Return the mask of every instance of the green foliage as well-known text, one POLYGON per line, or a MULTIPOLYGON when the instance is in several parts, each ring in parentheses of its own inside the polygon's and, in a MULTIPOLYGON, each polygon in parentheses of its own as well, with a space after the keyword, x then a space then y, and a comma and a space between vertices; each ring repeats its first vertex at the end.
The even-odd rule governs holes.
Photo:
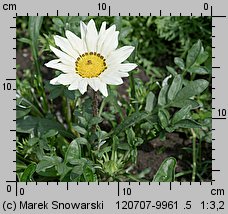
POLYGON ((210 176, 210 158, 202 154, 203 146, 210 148, 211 136, 211 35, 211 17, 47 17, 17 17, 17 49, 21 54, 24 48, 29 52, 30 64, 25 68, 19 59, 18 63, 16 116, 17 120, 17 177, 19 181, 146 181, 151 180, 161 182, 167 182, 184 179, 189 180, 188 174, 194 171, 194 175, 201 181, 210 176), (65 30, 70 30, 80 36, 79 24, 81 20, 87 22, 90 18, 94 18, 97 26, 106 20, 108 27, 115 23, 119 33, 119 45, 134 45, 136 50, 129 60, 135 62, 138 66, 136 70, 130 73, 129 82, 126 78, 124 85, 118 87, 114 86, 109 87, 109 95, 106 99, 98 95, 99 111, 97 116, 93 115, 91 89, 83 96, 77 91, 70 91, 63 85, 52 85, 48 82, 55 74, 42 65, 53 58, 49 49, 49 45, 55 46, 53 35, 60 35, 65 36, 65 30), (151 176, 151 168, 137 169, 140 152, 146 147, 150 147, 154 150, 154 138, 164 140, 167 133, 175 133, 186 136, 185 138, 199 142, 195 148, 182 145, 183 155, 174 154, 175 158, 161 150, 165 157, 155 175, 151 176), (175 165, 180 162, 189 167, 181 172, 175 172, 175 165), (192 153, 196 156, 197 172, 192 168, 191 157, 192 153))
POLYGON ((168 159, 164 160, 156 173, 153 179, 154 182, 170 182, 174 181, 175 177, 175 172, 176 162, 175 158, 166 158, 168 159))

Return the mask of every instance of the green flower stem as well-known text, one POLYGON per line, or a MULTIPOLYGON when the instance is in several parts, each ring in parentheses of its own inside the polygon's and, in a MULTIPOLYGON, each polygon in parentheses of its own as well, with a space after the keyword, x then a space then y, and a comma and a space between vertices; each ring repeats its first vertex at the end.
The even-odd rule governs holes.
POLYGON ((193 157, 193 165, 192 178, 192 182, 196 181, 195 180, 197 167, 197 163, 195 162, 197 162, 196 157, 196 135, 194 131, 195 130, 191 128, 192 136, 193 141, 192 139, 193 157))

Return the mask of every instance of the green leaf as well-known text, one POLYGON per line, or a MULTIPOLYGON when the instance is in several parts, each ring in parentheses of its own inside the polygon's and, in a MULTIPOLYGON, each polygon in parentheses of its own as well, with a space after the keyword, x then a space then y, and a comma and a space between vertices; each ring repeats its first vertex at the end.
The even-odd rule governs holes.
POLYGON ((192 66, 196 61, 198 56, 199 56, 200 52, 201 52, 202 44, 200 40, 198 40, 190 49, 188 52, 186 60, 186 67, 188 68, 192 66))
POLYGON ((149 112, 153 112, 152 111, 155 105, 155 96, 153 92, 149 92, 149 94, 147 96, 146 102, 145 111, 149 112))
POLYGON ((131 127, 130 129, 126 130, 127 139, 128 143, 130 146, 134 146, 135 138, 135 133, 131 127))
POLYGON ((33 146, 37 143, 39 142, 39 138, 35 137, 34 138, 30 138, 28 141, 28 145, 32 147, 33 146))
POLYGON ((40 174, 40 172, 44 172, 49 169, 50 169, 54 166, 58 165, 62 160, 60 157, 55 156, 49 157, 50 156, 45 156, 44 159, 43 159, 38 163, 36 168, 36 172, 40 174))
POLYGON ((84 145, 88 144, 88 140, 87 139, 82 137, 79 137, 75 139, 80 145, 84 145))
POLYGON ((69 90, 65 87, 64 86, 63 92, 63 96, 64 96, 72 100, 75 100, 75 91, 73 90, 69 90))
POLYGON ((205 52, 203 47, 202 45, 201 51, 197 59, 195 64, 200 65, 205 62, 208 58, 209 56, 209 54, 206 50, 205 52))
POLYGON ((164 109, 159 109, 158 116, 161 124, 163 128, 167 127, 169 123, 169 120, 170 116, 168 111, 164 109))
POLYGON ((203 67, 193 66, 188 69, 187 70, 188 72, 202 75, 209 74, 208 69, 207 71, 206 67, 203 67))
POLYGON ((84 174, 85 181, 89 182, 93 182, 97 180, 97 178, 95 174, 94 175, 94 171, 92 167, 88 165, 84 168, 83 176, 84 174))
POLYGON ((22 118, 23 117, 27 115, 31 110, 31 108, 29 107, 23 107, 23 108, 19 106, 17 106, 16 109, 16 119, 22 118))
POLYGON ((88 131, 84 128, 77 125, 78 126, 73 126, 74 129, 79 133, 83 135, 85 135, 87 132, 88 131))
POLYGON ((21 38, 17 39, 17 40, 23 43, 25 43, 31 45, 31 40, 27 38, 21 38))
POLYGON ((56 121, 51 119, 41 118, 30 116, 26 116, 23 118, 21 118, 17 120, 16 129, 17 132, 24 133, 29 133, 38 132, 42 135, 46 134, 48 131, 53 130, 57 131, 62 135, 68 137, 72 137, 72 134, 68 133, 62 125, 56 121))
POLYGON ((168 92, 168 99, 172 101, 176 96, 178 92, 179 92, 182 87, 182 76, 180 75, 176 75, 173 80, 168 92))
POLYGON ((46 132, 48 133, 46 133, 41 137, 45 138, 48 138, 56 136, 58 133, 58 131, 56 130, 51 129, 46 132))
POLYGON ((57 26, 60 27, 64 27, 64 25, 63 21, 59 18, 56 18, 56 17, 52 19, 53 23, 57 26))
POLYGON ((176 163, 176 159, 172 157, 168 157, 170 158, 165 159, 160 166, 153 179, 153 182, 171 182, 175 180, 175 171, 176 163))
POLYGON ((190 105, 192 109, 195 109, 199 107, 199 103, 197 101, 190 99, 185 99, 187 100, 182 100, 180 103, 178 100, 174 102, 170 102, 172 103, 170 104, 172 107, 176 107, 181 108, 185 106, 190 105))
POLYGON ((178 57, 175 57, 174 59, 174 63, 182 70, 186 69, 185 68, 185 64, 183 59, 178 57))
POLYGON ((173 68, 169 66, 166 66, 166 68, 168 71, 172 76, 176 76, 177 74, 176 70, 173 68))
POLYGON ((183 88, 179 91, 174 100, 174 102, 182 102, 182 101, 194 96, 197 95, 201 94, 204 90, 208 87, 209 83, 207 80, 202 79, 198 79, 198 80, 193 81, 188 84, 183 88))
POLYGON ((170 85, 165 85, 161 88, 158 98, 158 105, 162 106, 166 105, 167 101, 167 93, 169 86, 170 85))
POLYGON ((70 177, 70 178, 72 181, 79 178, 83 173, 84 169, 83 171, 84 165, 85 164, 79 164, 75 166, 74 166, 71 172, 70 177))
POLYGON ((89 124, 90 127, 97 124, 101 123, 103 120, 101 117, 97 116, 95 117, 93 117, 89 122, 88 120, 89 124))
POLYGON ((65 156, 65 162, 68 163, 68 162, 72 164, 76 163, 74 162, 81 158, 81 149, 80 145, 77 141, 77 139, 76 139, 72 141, 67 150, 65 156))
POLYGON ((200 128, 202 127, 201 124, 200 124, 193 120, 188 119, 185 119, 181 120, 175 123, 175 128, 200 128))
POLYGON ((175 124, 179 121, 183 119, 187 116, 191 109, 192 108, 191 105, 187 105, 189 106, 185 106, 175 113, 172 119, 172 124, 175 124))
POLYGON ((26 117, 17 120, 16 127, 16 131, 22 133, 31 133, 37 128, 38 122, 37 118, 30 116, 24 116, 26 117))
POLYGON ((136 124, 147 117, 148 115, 148 114, 141 112, 135 112, 129 116, 120 124, 115 128, 114 133, 115 134, 117 135, 118 134, 121 132, 125 131, 127 128, 136 124))
POLYGON ((29 165, 28 166, 23 173, 20 179, 20 182, 23 182, 32 181, 32 177, 34 173, 36 170, 36 164, 33 164, 33 163, 29 165))

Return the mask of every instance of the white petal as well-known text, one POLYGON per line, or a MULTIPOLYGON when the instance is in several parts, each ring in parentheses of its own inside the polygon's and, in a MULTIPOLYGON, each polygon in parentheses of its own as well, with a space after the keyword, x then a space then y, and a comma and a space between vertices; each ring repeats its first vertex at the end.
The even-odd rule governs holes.
POLYGON ((58 77, 55 78, 51 80, 50 79, 50 84, 55 85, 60 85, 60 83, 58 81, 58 77))
POLYGON ((99 37, 105 32, 106 28, 106 22, 103 22, 100 29, 98 37, 99 35, 99 37))
POLYGON ((84 49, 82 40, 73 33, 70 31, 66 31, 66 36, 68 39, 72 47, 80 54, 82 54, 86 52, 84 49))
POLYGON ((129 57, 132 52, 133 52, 134 48, 133 46, 124 46, 110 53, 106 60, 107 61, 107 65, 115 64, 120 63, 124 61, 129 57))
POLYGON ((81 37, 82 41, 84 39, 86 34, 87 28, 86 24, 82 21, 80 21, 80 25, 81 37))
POLYGON ((87 79, 88 83, 93 90, 96 91, 97 91, 100 83, 100 80, 97 78, 89 78, 87 79))
POLYGON ((104 83, 114 85, 119 85, 123 83, 123 81, 118 73, 116 72, 107 71, 106 73, 106 71, 102 73, 99 77, 104 83))
POLYGON ((85 38, 88 52, 96 52, 97 50, 96 46, 97 46, 98 33, 96 28, 94 20, 90 20, 87 26, 87 30, 85 38))
POLYGON ((126 72, 115 72, 121 77, 128 77, 130 75, 126 72))
POLYGON ((57 63, 61 60, 53 60, 45 64, 45 66, 55 69, 59 70, 65 73, 75 73, 75 69, 74 66, 68 65, 66 65, 62 63, 57 63))
POLYGON ((72 47, 69 41, 67 41, 69 40, 60 36, 54 36, 55 44, 60 47, 62 51, 63 51, 74 58, 74 60, 75 58, 76 60, 79 55, 72 47))
POLYGON ((115 32, 116 27, 117 26, 113 25, 106 30, 100 35, 99 36, 97 43, 97 52, 102 54, 103 46, 105 43, 106 39, 111 38, 109 37, 113 37, 113 35, 115 32))
POLYGON ((107 86, 104 82, 100 81, 99 87, 99 91, 106 97, 108 96, 108 93, 107 86))
POLYGON ((121 64, 118 66, 118 70, 121 72, 128 72, 135 69, 137 66, 137 64, 131 63, 124 63, 126 64, 121 64))
POLYGON ((68 90, 77 90, 78 88, 79 83, 81 80, 80 76, 79 78, 75 78, 75 79, 68 88, 68 90))
POLYGON ((45 63, 45 66, 53 68, 51 67, 59 63, 60 62, 62 61, 59 59, 55 59, 53 60, 52 60, 47 63, 45 63))
POLYGON ((70 63, 75 63, 75 59, 67 54, 57 49, 52 46, 50 46, 50 49, 54 52, 56 56, 60 58, 61 62, 62 60, 70 63))
POLYGON ((117 48, 118 44, 118 38, 119 32, 117 31, 115 32, 108 37, 106 37, 106 39, 103 44, 102 49, 100 51, 101 54, 106 57, 110 52, 115 50, 117 48))
POLYGON ((87 79, 86 78, 82 78, 80 82, 79 83, 78 88, 82 95, 83 94, 87 91, 87 84, 88 86, 87 79))
POLYGON ((76 76, 76 74, 71 74, 72 73, 68 74, 61 74, 56 78, 50 81, 51 84, 55 84, 56 83, 64 85, 68 85, 72 83, 74 80, 76 76))

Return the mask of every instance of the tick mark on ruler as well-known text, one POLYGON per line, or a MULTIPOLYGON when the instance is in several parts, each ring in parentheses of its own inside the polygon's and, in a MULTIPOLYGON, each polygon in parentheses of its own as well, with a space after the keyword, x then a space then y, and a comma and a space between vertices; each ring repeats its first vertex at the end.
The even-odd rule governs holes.
POLYGON ((109 5, 109 10, 108 13, 110 17, 111 15, 111 7, 109 5))
POLYGON ((9 81, 16 81, 16 79, 7 78, 6 80, 9 81))

